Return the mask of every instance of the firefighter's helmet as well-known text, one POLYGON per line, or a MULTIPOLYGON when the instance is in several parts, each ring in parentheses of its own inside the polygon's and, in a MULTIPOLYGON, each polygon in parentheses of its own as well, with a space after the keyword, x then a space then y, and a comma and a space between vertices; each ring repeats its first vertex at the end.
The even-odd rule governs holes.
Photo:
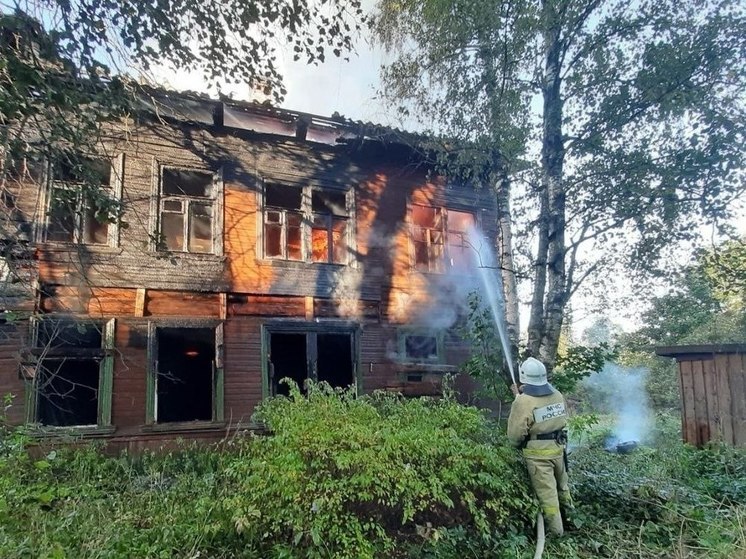
POLYGON ((528 357, 521 365, 519 370, 520 374, 519 377, 522 384, 537 386, 541 386, 547 384, 547 375, 546 368, 542 362, 532 357, 528 357))

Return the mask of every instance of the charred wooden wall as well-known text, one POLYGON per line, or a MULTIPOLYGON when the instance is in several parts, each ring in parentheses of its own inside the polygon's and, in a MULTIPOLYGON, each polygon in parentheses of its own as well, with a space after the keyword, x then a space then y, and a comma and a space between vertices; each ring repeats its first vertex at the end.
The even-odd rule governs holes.
MULTIPOLYGON (((397 327, 404 325, 447 328, 457 321, 467 291, 475 285, 473 277, 417 272, 412 267, 408 231, 408 205, 417 203, 472 211, 488 239, 496 235, 495 207, 492 192, 453 186, 429 177, 427 170, 401 154, 401 146, 327 145, 215 127, 156 123, 145 120, 109 130, 107 154, 121 159, 120 176, 124 211, 117 246, 93 246, 38 242, 35 246, 39 280, 39 312, 116 320, 114 377, 111 417, 117 436, 131 446, 169 436, 145 426, 149 321, 216 319, 224 322, 224 404, 227 423, 247 425, 254 407, 266 394, 262 360, 262 327, 268 319, 285 318, 306 323, 346 320, 359 324, 359 377, 362 390, 389 389, 415 393, 436 393, 443 372, 453 372, 466 355, 466 349, 453 332, 446 334, 444 363, 437 367, 402 364, 397 354, 397 327), (354 190, 354 253, 349 265, 315 264, 264 259, 257 240, 262 225, 260 192, 264 180, 354 190), (222 180, 223 254, 162 253, 155 250, 153 211, 160 165, 221 172, 222 180)), ((20 340, 16 332, 0 344, 0 393, 22 394, 23 382, 9 372, 20 340)), ((33 191, 25 205, 28 220, 39 220, 43 197, 33 191)), ((208 436, 203 431, 188 436, 208 436)), ((218 427, 212 435, 223 436, 218 427)))

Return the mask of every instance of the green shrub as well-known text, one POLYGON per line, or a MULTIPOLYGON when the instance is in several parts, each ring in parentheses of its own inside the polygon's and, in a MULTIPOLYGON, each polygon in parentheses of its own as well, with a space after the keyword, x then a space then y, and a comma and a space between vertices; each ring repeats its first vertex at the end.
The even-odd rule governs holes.
POLYGON ((25 452, 21 436, 14 445, 0 445, 0 558, 156 558, 207 557, 213 558, 352 557, 446 557, 466 541, 472 549, 499 550, 520 544, 536 510, 516 451, 503 445, 501 437, 479 411, 444 400, 402 400, 393 396, 355 397, 352 393, 311 386, 308 398, 299 396, 266 400, 257 414, 273 432, 271 436, 238 437, 217 448, 186 447, 176 452, 106 458, 98 447, 60 448, 36 459, 25 452))
POLYGON ((271 399, 262 404, 256 415, 272 432, 272 436, 256 439, 250 459, 232 473, 243 489, 234 496, 231 508, 242 512, 233 520, 269 556, 294 556, 292 550, 304 549, 303 557, 378 557, 409 556, 414 548, 422 548, 423 540, 440 541, 449 530, 463 529, 474 542, 500 542, 530 526, 535 509, 522 466, 513 448, 506 447, 480 411, 445 400, 404 400, 388 394, 356 399, 355 394, 312 385, 306 398, 294 389, 289 399, 271 399))

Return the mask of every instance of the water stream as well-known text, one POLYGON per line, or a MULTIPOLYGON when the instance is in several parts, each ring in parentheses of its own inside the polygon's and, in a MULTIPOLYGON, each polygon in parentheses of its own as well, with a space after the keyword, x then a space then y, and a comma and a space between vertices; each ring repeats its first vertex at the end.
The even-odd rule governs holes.
POLYGON ((505 312, 504 291, 501 276, 496 257, 489 242, 479 230, 472 228, 468 233, 473 248, 478 255, 476 265, 479 273, 482 294, 488 303, 498 331, 499 338, 513 383, 516 384, 516 380, 508 338, 505 312))

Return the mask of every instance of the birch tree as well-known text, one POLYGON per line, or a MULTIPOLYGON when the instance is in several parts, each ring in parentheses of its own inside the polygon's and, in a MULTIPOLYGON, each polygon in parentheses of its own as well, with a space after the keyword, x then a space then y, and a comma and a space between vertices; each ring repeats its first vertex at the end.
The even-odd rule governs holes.
POLYGON ((620 0, 381 0, 374 22, 375 34, 393 57, 383 69, 384 93, 407 115, 415 115, 432 132, 467 142, 468 150, 441 159, 473 164, 485 184, 495 189, 500 208, 498 248, 501 255, 509 321, 514 336, 519 330, 517 281, 526 280, 531 286, 527 349, 552 368, 555 362, 565 307, 581 285, 600 280, 618 265, 637 275, 657 274, 664 250, 679 242, 694 239, 700 223, 722 224, 729 218, 733 201, 744 193, 744 100, 746 40, 745 7, 739 1, 647 0, 632 3, 620 0), (527 268, 519 265, 525 254, 527 268))

